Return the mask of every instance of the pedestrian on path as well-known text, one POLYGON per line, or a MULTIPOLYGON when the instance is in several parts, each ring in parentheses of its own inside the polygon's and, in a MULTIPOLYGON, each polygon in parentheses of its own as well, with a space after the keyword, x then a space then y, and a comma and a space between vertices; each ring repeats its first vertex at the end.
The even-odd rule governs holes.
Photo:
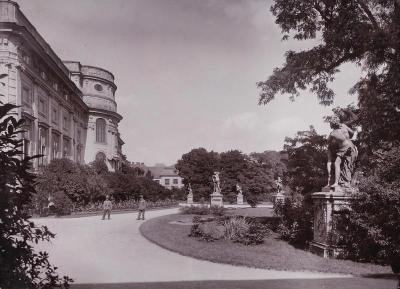
POLYGON ((104 220, 107 213, 108 217, 108 220, 110 220, 110 216, 112 208, 112 203, 110 199, 109 201, 109 197, 107 194, 106 199, 103 203, 103 215, 102 220, 104 220))
POLYGON ((145 218, 146 201, 144 199, 142 195, 140 197, 138 211, 138 215, 137 220, 141 220, 140 219, 144 220, 145 218))

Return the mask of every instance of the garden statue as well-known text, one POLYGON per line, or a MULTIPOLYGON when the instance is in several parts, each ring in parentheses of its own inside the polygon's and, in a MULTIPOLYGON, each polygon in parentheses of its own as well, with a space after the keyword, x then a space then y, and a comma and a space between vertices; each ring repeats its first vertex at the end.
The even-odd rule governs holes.
POLYGON ((219 174, 221 174, 217 171, 215 171, 213 176, 212 177, 214 188, 214 192, 220 193, 221 191, 220 185, 220 181, 219 174))
POLYGON ((243 205, 243 194, 241 186, 238 184, 236 184, 236 189, 238 193, 237 196, 237 204, 239 205, 243 205))
POLYGON ((215 171, 212 177, 214 187, 213 192, 210 196, 211 197, 210 201, 210 205, 213 206, 223 206, 223 197, 221 193, 220 180, 219 176, 219 172, 215 171))
POLYGON ((279 178, 275 181, 275 183, 277 187, 277 192, 278 194, 282 192, 283 188, 282 181, 281 177, 277 177, 279 178))
POLYGON ((330 120, 330 124, 332 131, 328 138, 328 160, 327 164, 328 176, 328 181, 327 188, 333 189, 342 188, 351 189, 351 181, 354 170, 354 166, 358 153, 357 147, 353 143, 351 139, 356 132, 348 126, 355 121, 356 117, 350 110, 342 110, 342 115, 345 114, 348 116, 348 120, 344 121, 343 116, 340 120, 338 117, 334 117, 330 120), (334 169, 332 173, 332 163, 334 163, 334 169))
POLYGON ((191 185, 189 182, 188 188, 187 203, 189 204, 193 204, 193 192, 192 190, 191 185))

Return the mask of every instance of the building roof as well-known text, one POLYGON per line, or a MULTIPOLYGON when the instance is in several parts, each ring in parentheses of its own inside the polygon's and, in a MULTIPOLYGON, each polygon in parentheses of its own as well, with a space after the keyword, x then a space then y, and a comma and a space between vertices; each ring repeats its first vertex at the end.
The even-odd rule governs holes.
POLYGON ((179 177, 179 174, 178 176, 175 166, 167 167, 153 166, 155 167, 148 167, 148 168, 151 172, 154 178, 155 179, 159 179, 159 178, 167 176, 172 177, 179 177))

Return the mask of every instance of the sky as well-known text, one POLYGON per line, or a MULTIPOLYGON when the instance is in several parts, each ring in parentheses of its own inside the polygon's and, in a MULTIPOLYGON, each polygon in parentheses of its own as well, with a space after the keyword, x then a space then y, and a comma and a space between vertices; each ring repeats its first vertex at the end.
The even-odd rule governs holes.
POLYGON ((323 122, 322 117, 330 114, 333 107, 356 103, 356 98, 347 92, 360 76, 359 70, 351 65, 343 66, 332 86, 337 95, 334 104, 329 107, 320 106, 315 95, 306 90, 292 103, 286 95, 276 97, 269 105, 258 106, 259 90, 256 86, 257 81, 266 80, 274 68, 282 65, 285 51, 306 49, 310 44, 293 41, 281 41, 282 35, 269 9, 271 1, 263 0, 37 0, 18 0, 19 7, 62 60, 78 60, 84 65, 98 66, 111 71, 115 77, 118 112, 124 117, 118 127, 124 141, 123 152, 131 162, 144 162, 147 166, 159 163, 171 165, 192 149, 201 147, 219 152, 237 149, 245 153, 282 149, 286 136, 293 137, 298 130, 306 130, 312 124, 319 133, 329 133, 329 125, 323 122))

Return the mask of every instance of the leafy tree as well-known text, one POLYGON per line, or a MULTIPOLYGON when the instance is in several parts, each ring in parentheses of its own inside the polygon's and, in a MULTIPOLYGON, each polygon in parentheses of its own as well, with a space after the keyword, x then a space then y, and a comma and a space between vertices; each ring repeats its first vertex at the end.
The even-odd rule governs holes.
POLYGON ((400 236, 399 232, 400 226, 400 147, 397 145, 376 152, 373 157, 372 164, 373 166, 372 173, 361 179, 359 186, 360 192, 355 195, 351 205, 351 210, 344 213, 338 220, 338 228, 341 235, 337 236, 339 244, 347 247, 348 256, 352 259, 366 261, 372 261, 391 264, 394 271, 400 273, 400 236))
POLYGON ((399 150, 400 128, 399 99, 400 82, 400 2, 396 0, 335 0, 331 1, 275 0, 271 9, 276 18, 276 22, 281 28, 284 35, 283 39, 287 39, 291 36, 297 40, 312 41, 313 47, 305 51, 286 51, 286 61, 282 67, 275 69, 269 79, 258 83, 260 90, 260 104, 268 104, 278 93, 289 94, 292 99, 307 87, 318 96, 322 104, 327 105, 332 103, 335 95, 329 84, 340 70, 340 66, 347 62, 362 66, 365 76, 354 85, 352 92, 358 92, 359 125, 363 128, 360 137, 360 145, 363 150, 362 162, 366 179, 361 181, 359 195, 351 207, 359 230, 354 230, 352 235, 347 235, 348 240, 353 240, 354 247, 361 248, 368 240, 368 245, 375 244, 371 249, 373 258, 380 258, 390 253, 392 261, 400 259, 400 253, 387 245, 391 243, 398 246, 398 240, 391 235, 393 231, 398 232, 398 215, 391 213, 383 217, 382 212, 388 210, 396 212, 400 210, 396 197, 400 193, 398 183, 386 177, 398 171, 388 163, 395 160, 394 152, 399 150), (386 169, 383 175, 382 170, 376 163, 376 155, 384 156, 386 169), (382 204, 378 211, 373 209, 371 204, 382 204))
POLYGON ((326 137, 317 133, 315 129, 311 126, 309 130, 303 131, 299 131, 294 138, 286 137, 285 142, 284 149, 288 155, 287 170, 285 177, 285 182, 289 185, 290 189, 305 195, 315 192, 320 191, 322 187, 326 185, 327 181, 327 172, 326 168, 327 158, 327 144, 326 137))
POLYGON ((47 252, 35 252, 32 244, 42 241, 48 241, 55 236, 45 226, 39 227, 32 222, 26 208, 30 204, 32 196, 35 192, 33 185, 34 176, 28 172, 31 168, 30 157, 22 158, 22 153, 20 149, 22 141, 18 139, 18 135, 21 131, 22 120, 18 121, 8 113, 17 107, 10 104, 0 105, 0 219, 0 288, 51 288, 63 284, 67 287, 72 280, 67 277, 60 278, 57 274, 56 269, 49 262, 47 252))
POLYGON ((194 149, 187 153, 183 155, 176 165, 176 169, 178 170, 180 176, 184 179, 184 183, 187 187, 190 182, 192 187, 194 194, 195 199, 203 198, 208 199, 213 189, 212 180, 212 176, 215 171, 220 171, 219 161, 219 157, 218 153, 212 151, 210 152, 203 148, 197 148, 199 149, 194 149))
POLYGON ((283 179, 291 191, 286 200, 275 207, 275 214, 281 217, 281 221, 278 229, 283 239, 287 240, 291 243, 305 248, 312 239, 313 211, 311 194, 320 190, 327 182, 326 164, 327 160, 327 144, 325 136, 318 134, 312 126, 307 131, 299 131, 294 138, 286 137, 284 148, 288 158, 287 163, 287 171, 283 179))

